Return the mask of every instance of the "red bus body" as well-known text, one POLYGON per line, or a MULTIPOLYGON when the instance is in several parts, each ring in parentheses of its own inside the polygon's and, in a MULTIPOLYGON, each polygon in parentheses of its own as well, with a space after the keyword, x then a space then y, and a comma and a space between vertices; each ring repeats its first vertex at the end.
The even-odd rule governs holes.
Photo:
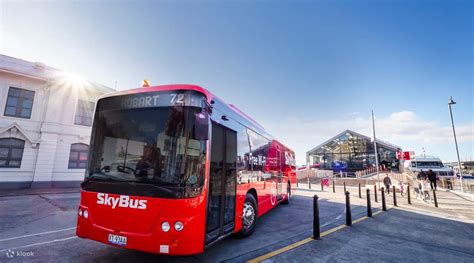
MULTIPOLYGON (((202 253, 204 249, 232 233, 238 233, 242 228, 242 212, 246 196, 252 194, 257 198, 258 216, 265 214, 278 204, 289 197, 288 190, 295 179, 294 152, 271 137, 254 121, 231 105, 225 103, 203 88, 192 85, 168 85, 143 88, 115 93, 102 98, 119 98, 130 95, 155 94, 162 92, 195 92, 202 95, 212 108, 209 121, 212 130, 218 126, 227 132, 226 138, 238 138, 244 142, 237 146, 237 159, 235 169, 236 182, 223 183, 226 177, 225 173, 220 180, 219 172, 215 172, 217 182, 223 182, 219 187, 231 187, 235 184, 235 201, 233 193, 223 198, 213 194, 214 199, 225 200, 225 209, 221 201, 218 211, 210 207, 210 188, 212 141, 212 134, 205 142, 205 166, 202 189, 194 196, 186 198, 162 198, 137 194, 131 195, 117 193, 115 187, 121 188, 121 183, 95 182, 97 186, 86 186, 86 182, 83 183, 76 233, 79 237, 93 240, 110 245, 110 235, 126 237, 126 244, 116 246, 147 252, 171 255, 186 255, 202 253), (211 237, 210 211, 219 218, 219 227, 211 237), (252 136, 257 136, 264 141, 264 146, 252 145, 252 136), (176 230, 175 225, 179 220, 184 226, 180 232, 176 230), (166 233, 162 228, 163 222, 169 222, 170 228, 166 233), (245 152, 245 138, 248 138, 250 151, 245 152), (234 209, 232 221, 229 219, 230 209, 234 209), (233 229, 226 231, 225 227, 233 229)), ((101 132, 95 119, 90 152, 94 152, 94 137, 101 132)), ((139 193, 139 183, 126 183, 134 192, 139 193)), ((228 166, 225 171, 234 171, 234 166, 228 166)), ((130 164, 124 164, 121 169, 122 173, 130 164)), ((222 193, 233 192, 234 190, 226 188, 222 193)), ((152 130, 144 125, 141 130, 152 130)), ((225 153, 226 156, 233 157, 233 153, 225 153)), ((105 165, 104 170, 114 169, 105 165)), ((193 157, 193 162, 197 162, 197 157, 193 157)), ((98 118, 97 109, 94 119, 98 118)), ((137 174, 138 167, 133 173, 137 174)), ((216 161, 214 165, 220 165, 216 161)), ((94 156, 90 153, 89 158, 94 156)))

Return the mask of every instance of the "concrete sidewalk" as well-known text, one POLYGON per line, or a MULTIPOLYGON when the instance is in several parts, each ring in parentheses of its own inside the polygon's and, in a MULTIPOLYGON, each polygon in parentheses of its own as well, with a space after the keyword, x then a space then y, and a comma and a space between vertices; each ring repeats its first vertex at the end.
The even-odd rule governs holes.
POLYGON ((72 193, 76 193, 80 192, 81 188, 79 187, 75 187, 71 188, 32 188, 24 189, 0 190, 0 197, 11 196, 18 196, 33 195, 54 194, 72 193))
POLYGON ((318 240, 313 241, 301 246, 263 261, 264 262, 474 262, 474 241, 472 237, 474 230, 474 226, 468 223, 411 212, 404 209, 392 208, 373 217, 335 232, 318 240))
MULTIPOLYGON (((416 198, 416 197, 411 186, 411 205, 408 204, 406 189, 403 198, 397 190, 396 194, 398 207, 404 208, 410 211, 415 211, 419 213, 436 214, 443 217, 455 220, 460 220, 469 223, 474 223, 474 201, 452 192, 441 190, 436 191, 438 204, 438 208, 435 207, 433 199, 430 201, 425 201, 416 198)), ((316 194, 321 197, 326 198, 334 202, 345 202, 343 186, 336 186, 336 193, 332 193, 332 185, 329 187, 325 187, 323 192, 319 186, 308 189, 307 185, 300 184, 298 188, 293 188, 300 193, 306 194, 310 196, 316 194)), ((361 190, 362 198, 358 198, 358 187, 347 186, 346 190, 350 192, 351 196, 351 204, 355 205, 366 206, 366 188, 362 186, 361 190)), ((372 207, 376 208, 376 207, 380 208, 381 202, 381 192, 377 190, 378 198, 378 204, 374 200, 373 186, 369 186, 372 202, 372 207)), ((387 207, 393 207, 393 191, 390 191, 390 194, 385 194, 387 207)), ((432 191, 430 191, 430 196, 432 197, 432 191)))
MULTIPOLYGON (((429 261, 440 262, 474 262, 474 241, 472 237, 474 233, 474 203, 448 192, 439 191, 438 197, 439 207, 435 208, 434 204, 417 199, 412 195, 412 205, 408 204, 407 196, 402 197, 397 193, 397 208, 393 204, 393 193, 386 195, 387 206, 390 210, 378 214, 372 218, 368 218, 356 223, 351 227, 345 227, 325 236, 320 240, 311 240, 300 245, 290 245, 278 251, 259 257, 264 262, 394 262, 425 262, 429 261)), ((331 188, 323 190, 298 188, 298 194, 312 196, 316 194, 320 197, 334 202, 344 203, 343 187, 338 186, 334 194, 331 188)), ((351 206, 366 206, 365 188, 361 189, 362 198, 358 198, 358 187, 346 187, 351 196, 351 206)), ((379 202, 374 202, 373 192, 371 190, 372 209, 380 209, 381 201, 380 190, 378 197, 379 202)))

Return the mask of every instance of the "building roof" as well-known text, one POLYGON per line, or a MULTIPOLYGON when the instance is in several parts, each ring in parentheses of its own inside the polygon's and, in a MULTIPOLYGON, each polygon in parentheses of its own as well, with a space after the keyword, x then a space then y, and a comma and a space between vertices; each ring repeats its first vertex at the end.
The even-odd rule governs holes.
MULTIPOLYGON (((12 74, 23 76, 40 80, 47 81, 54 81, 59 79, 67 75, 67 72, 51 67, 43 63, 39 62, 32 62, 24 60, 1 54, 0 55, 0 72, 6 72, 12 74)), ((114 89, 98 83, 87 81, 85 88, 92 90, 96 90, 101 92, 106 93, 114 91, 114 89)))
MULTIPOLYGON (((347 129, 333 137, 311 149, 312 150, 307 151, 307 155, 308 155, 322 147, 332 142, 347 133, 357 136, 369 141, 372 141, 372 138, 362 134, 355 132, 351 130, 347 129)), ((378 139, 376 139, 377 144, 393 150, 396 151, 401 149, 401 147, 394 145, 378 139)))

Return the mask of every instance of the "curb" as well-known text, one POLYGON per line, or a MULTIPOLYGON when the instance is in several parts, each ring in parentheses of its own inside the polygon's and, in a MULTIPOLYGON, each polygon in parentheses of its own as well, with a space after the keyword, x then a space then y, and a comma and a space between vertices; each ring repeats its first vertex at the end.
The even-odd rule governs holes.
POLYGON ((4 193, 0 193, 0 198, 3 197, 21 196, 36 195, 56 194, 78 193, 80 193, 80 189, 73 189, 75 190, 59 191, 47 191, 29 192, 14 192, 4 193))

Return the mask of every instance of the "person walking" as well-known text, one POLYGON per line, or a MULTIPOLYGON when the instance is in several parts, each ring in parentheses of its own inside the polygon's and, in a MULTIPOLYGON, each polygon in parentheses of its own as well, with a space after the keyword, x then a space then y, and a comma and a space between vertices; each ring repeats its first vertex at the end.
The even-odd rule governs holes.
POLYGON ((422 168, 418 174, 417 179, 422 180, 424 180, 426 177, 426 175, 424 171, 423 170, 422 168))
POLYGON ((431 170, 433 169, 429 169, 428 173, 427 171, 427 176, 430 182, 430 186, 432 190, 437 190, 437 178, 436 173, 431 170))
POLYGON ((405 187, 403 182, 401 181, 399 181, 399 183, 400 193, 403 198, 404 195, 404 191, 405 187))
POLYGON ((431 203, 431 198, 428 186, 428 178, 426 178, 422 180, 422 187, 423 199, 426 203, 428 200, 429 199, 431 203))
POLYGON ((389 188, 390 190, 391 181, 390 177, 388 175, 387 173, 383 181, 387 191, 387 195, 388 194, 390 193, 389 188))

